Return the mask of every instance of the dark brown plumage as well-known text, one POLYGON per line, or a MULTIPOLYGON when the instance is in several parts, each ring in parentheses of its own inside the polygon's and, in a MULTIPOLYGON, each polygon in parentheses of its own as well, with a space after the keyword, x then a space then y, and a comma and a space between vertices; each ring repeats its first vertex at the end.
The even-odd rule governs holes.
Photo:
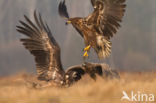
POLYGON ((120 26, 120 22, 121 22, 124 15, 126 5, 125 4, 125 0, 91 0, 91 4, 93 5, 94 9, 93 13, 92 13, 88 16, 84 18, 77 17, 75 18, 69 18, 69 17, 65 3, 65 0, 59 3, 59 12, 60 16, 65 18, 67 19, 67 23, 71 23, 73 26, 80 34, 84 39, 85 43, 86 46, 90 45, 97 53, 99 58, 103 58, 109 56, 111 51, 111 45, 110 38, 116 33, 120 26))
POLYGON ((81 78, 84 74, 88 74, 94 79, 96 78, 95 74, 97 74, 101 75, 102 71, 102 66, 100 69, 98 64, 98 66, 97 66, 91 63, 88 66, 88 63, 83 63, 83 65, 79 65, 70 67, 65 70, 67 71, 64 71, 64 70, 61 63, 60 54, 60 48, 56 41, 52 35, 52 33, 47 24, 43 22, 41 15, 37 15, 36 11, 35 10, 34 15, 35 23, 32 22, 28 17, 24 15, 26 22, 20 21, 20 24, 23 26, 17 26, 17 31, 26 36, 28 38, 24 38, 20 39, 24 46, 35 58, 37 73, 38 79, 53 84, 51 85, 62 86, 69 86, 75 82, 81 79, 81 78))

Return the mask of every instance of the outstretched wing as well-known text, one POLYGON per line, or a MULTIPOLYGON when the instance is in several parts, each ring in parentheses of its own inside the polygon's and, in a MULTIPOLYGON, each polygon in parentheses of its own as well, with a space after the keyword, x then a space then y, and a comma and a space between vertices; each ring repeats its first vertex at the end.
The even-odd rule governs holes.
POLYGON ((69 18, 69 16, 66 5, 65 4, 65 0, 64 0, 60 2, 58 8, 58 12, 60 16, 65 18, 69 18))
POLYGON ((124 15, 126 5, 125 4, 125 0, 91 0, 91 2, 94 8, 94 12, 86 18, 86 19, 90 25, 94 25, 95 29, 99 30, 98 31, 109 39, 117 32, 117 30, 120 26, 120 22, 121 22, 124 15))
POLYGON ((56 75, 56 71, 59 72, 63 72, 62 67, 60 60, 60 50, 59 46, 53 37, 51 32, 47 24, 45 23, 43 23, 40 13, 38 18, 36 12, 34 12, 34 18, 37 25, 37 26, 26 16, 24 15, 26 22, 21 21, 19 22, 23 25, 21 26, 17 26, 17 31, 23 34, 29 38, 26 38, 20 39, 23 44, 25 47, 25 48, 29 50, 32 55, 34 55, 35 59, 38 76, 38 79, 42 80, 46 80, 47 81, 51 79, 54 79, 56 75))

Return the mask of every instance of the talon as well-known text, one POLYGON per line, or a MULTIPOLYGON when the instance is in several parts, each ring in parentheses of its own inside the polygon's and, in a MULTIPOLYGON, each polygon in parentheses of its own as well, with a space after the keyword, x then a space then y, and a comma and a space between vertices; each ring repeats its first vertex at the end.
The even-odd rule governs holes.
POLYGON ((85 49, 84 47, 84 51, 89 51, 89 50, 91 46, 89 44, 85 49))
POLYGON ((88 57, 89 56, 87 51, 86 51, 83 56, 84 57, 88 57))

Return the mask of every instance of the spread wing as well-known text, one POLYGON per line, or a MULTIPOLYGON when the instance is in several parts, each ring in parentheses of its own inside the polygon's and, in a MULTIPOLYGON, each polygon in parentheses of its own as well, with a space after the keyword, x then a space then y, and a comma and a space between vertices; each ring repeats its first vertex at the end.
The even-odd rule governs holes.
POLYGON ((42 80, 46 80, 54 79, 56 75, 54 75, 56 71, 59 72, 63 72, 62 67, 60 60, 60 50, 59 46, 53 37, 51 32, 47 24, 45 23, 43 23, 40 13, 38 18, 36 12, 34 12, 34 18, 37 25, 37 26, 26 16, 24 16, 26 21, 27 22, 20 21, 20 22, 22 26, 17 26, 17 31, 28 37, 26 38, 20 39, 23 44, 24 45, 26 49, 28 49, 31 54, 35 57, 36 66, 38 75, 38 79, 42 80))
POLYGON ((117 31, 117 30, 120 26, 120 22, 121 22, 124 15, 126 5, 125 4, 125 0, 91 0, 91 2, 94 8, 94 12, 85 19, 88 21, 88 24, 94 25, 95 29, 96 29, 102 34, 108 38, 110 39, 117 31))
POLYGON ((62 1, 59 3, 58 10, 59 15, 64 18, 69 18, 69 16, 66 5, 65 6, 65 1, 66 0, 62 1))

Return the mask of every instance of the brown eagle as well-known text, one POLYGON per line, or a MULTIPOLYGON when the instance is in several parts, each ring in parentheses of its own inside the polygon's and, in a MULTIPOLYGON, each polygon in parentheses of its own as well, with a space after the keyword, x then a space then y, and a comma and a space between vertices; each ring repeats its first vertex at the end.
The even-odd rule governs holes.
POLYGON ((120 22, 121 22, 124 15, 126 5, 125 4, 125 0, 91 0, 91 3, 94 8, 94 10, 89 16, 82 18, 81 17, 69 18, 69 17, 65 3, 65 0, 63 1, 61 1, 59 5, 59 12, 60 16, 65 18, 67 20, 66 23, 67 24, 71 23, 73 26, 79 33, 84 39, 85 44, 86 46, 84 49, 85 52, 83 56, 86 57, 88 57, 88 53, 87 53, 90 49, 91 47, 94 48, 94 49, 98 55, 99 59, 104 58, 110 55, 111 51, 111 44, 110 39, 117 31, 117 30, 120 26, 120 22))
POLYGON ((73 66, 66 69, 66 71, 64 71, 64 70, 61 63, 60 52, 60 48, 58 44, 54 38, 51 31, 48 26, 47 23, 44 23, 40 14, 40 12, 38 16, 35 10, 34 14, 34 18, 35 22, 34 24, 28 17, 24 15, 26 22, 20 21, 20 24, 23 26, 17 26, 17 31, 25 35, 28 38, 24 38, 20 39, 20 40, 28 51, 35 57, 36 67, 39 81, 40 80, 50 82, 53 86, 53 84, 59 86, 64 86, 72 84, 77 81, 81 79, 82 75, 87 74, 88 74, 92 77, 90 78, 96 79, 95 74, 103 75, 102 74, 102 66, 97 64, 94 64, 84 63, 81 65, 73 66))

